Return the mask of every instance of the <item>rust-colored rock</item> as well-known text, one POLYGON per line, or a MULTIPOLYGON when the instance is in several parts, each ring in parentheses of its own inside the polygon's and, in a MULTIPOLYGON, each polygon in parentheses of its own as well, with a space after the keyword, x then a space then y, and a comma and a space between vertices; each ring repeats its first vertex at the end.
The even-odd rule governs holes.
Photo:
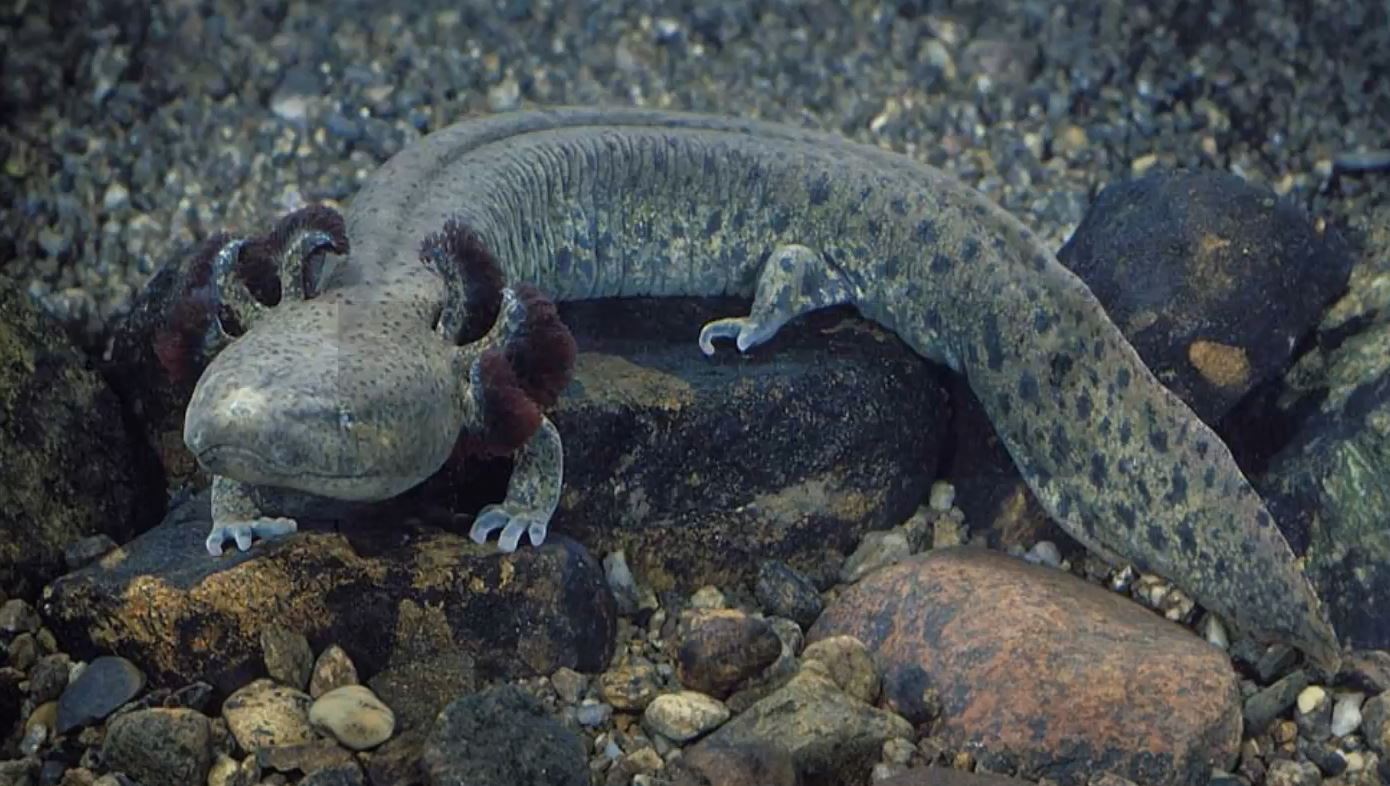
POLYGON ((695 611, 683 616, 677 632, 676 658, 678 679, 686 688, 720 698, 726 698, 746 680, 755 676, 776 660, 781 651, 781 641, 767 622, 736 610, 720 609, 695 611))
POLYGON ((1184 629, 1123 597, 1056 570, 977 548, 965 547, 934 551, 883 569, 846 591, 807 634, 810 642, 845 633, 863 641, 883 667, 885 700, 914 723, 938 708, 941 713, 934 733, 954 748, 977 747, 998 755, 1027 779, 1046 777, 1064 784, 1083 784, 1095 773, 1109 771, 1151 786, 1205 783, 1213 767, 1228 769, 1234 762, 1242 728, 1237 678, 1224 654, 1184 629))
POLYGON ((365 679, 387 667, 399 668, 428 641, 433 652, 456 651, 474 658, 480 678, 534 676, 566 666, 582 671, 602 671, 612 654, 617 612, 598 561, 571 539, 553 535, 542 547, 501 554, 493 544, 478 546, 463 535, 411 526, 344 528, 346 535, 309 528, 283 539, 258 543, 245 553, 233 549, 216 559, 202 545, 209 525, 207 494, 200 494, 174 510, 164 523, 90 565, 51 584, 42 607, 44 617, 74 654, 86 658, 103 651, 118 651, 140 666, 155 686, 178 686, 199 678, 229 691, 263 672, 260 632, 274 623, 304 632, 315 652, 334 642, 349 655, 365 679))

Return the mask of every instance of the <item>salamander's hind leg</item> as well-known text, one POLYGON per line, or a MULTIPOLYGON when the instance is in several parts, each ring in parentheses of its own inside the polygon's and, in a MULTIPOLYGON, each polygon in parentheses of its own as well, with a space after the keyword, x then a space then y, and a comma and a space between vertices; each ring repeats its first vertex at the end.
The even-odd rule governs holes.
POLYGON ((853 287, 840 270, 823 257, 806 246, 788 243, 773 250, 760 273, 753 304, 749 316, 714 320, 704 325, 699 336, 700 349, 707 355, 714 354, 714 339, 733 339, 738 350, 743 352, 772 338, 780 328, 796 317, 821 308, 853 302, 853 287))
POLYGON ((297 522, 291 518, 265 516, 249 492, 249 488, 244 484, 223 476, 213 476, 211 496, 212 528, 205 542, 208 552, 215 557, 221 554, 223 544, 229 539, 234 540, 241 551, 246 551, 251 547, 253 538, 269 539, 279 537, 297 531, 297 522))
POLYGON ((487 506, 480 510, 472 525, 470 536, 477 543, 485 543, 492 532, 501 529, 498 545, 503 552, 515 551, 523 534, 527 534, 533 547, 541 545, 547 534, 549 522, 559 502, 563 472, 563 455, 561 439, 557 430, 548 418, 542 418, 541 425, 517 453, 506 497, 501 503, 487 506))

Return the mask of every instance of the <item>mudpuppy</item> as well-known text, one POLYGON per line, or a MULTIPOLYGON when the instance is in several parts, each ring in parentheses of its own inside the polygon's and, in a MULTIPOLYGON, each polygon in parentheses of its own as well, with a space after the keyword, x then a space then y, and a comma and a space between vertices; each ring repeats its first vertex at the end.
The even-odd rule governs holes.
POLYGON ((1335 668, 1340 650, 1327 616, 1284 538, 1222 441, 1149 371, 1086 286, 1021 222, 961 181, 908 157, 820 132, 767 122, 641 109, 567 108, 510 113, 468 120, 427 135, 373 172, 342 216, 318 206, 291 215, 265 237, 211 239, 171 348, 197 341, 219 344, 185 411, 185 443, 214 477, 210 553, 294 530, 293 499, 380 500, 400 494, 436 472, 461 444, 475 451, 514 452, 515 467, 505 499, 480 511, 470 534, 480 543, 499 530, 502 550, 543 543, 562 486, 561 436, 543 413, 567 380, 575 350, 550 301, 627 296, 736 296, 752 298, 748 315, 704 324, 697 343, 706 354, 726 339, 743 352, 766 341, 790 320, 815 309, 846 303, 899 337, 916 352, 965 376, 1032 491, 1064 529, 1097 555, 1167 577, 1207 607, 1258 638, 1292 643, 1325 667, 1335 668))

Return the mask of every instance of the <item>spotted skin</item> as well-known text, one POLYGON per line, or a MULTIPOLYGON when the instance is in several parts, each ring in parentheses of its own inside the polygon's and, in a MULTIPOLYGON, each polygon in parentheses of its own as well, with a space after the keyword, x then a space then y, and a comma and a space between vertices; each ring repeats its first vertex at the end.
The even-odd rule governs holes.
MULTIPOLYGON (((1218 437, 1151 374, 1087 288, 1021 223, 961 181, 906 157, 814 131, 755 121, 637 109, 558 109, 506 114, 466 121, 431 134, 385 163, 354 198, 345 218, 351 249, 315 298, 280 305, 211 363, 188 410, 186 440, 214 474, 335 498, 385 498, 416 484, 443 465, 454 435, 476 423, 479 395, 466 372, 468 349, 440 338, 435 318, 458 309, 438 273, 418 260, 420 241, 452 219, 471 227, 500 261, 507 281, 529 281, 557 300, 626 296, 752 296, 750 316, 705 326, 700 345, 731 337, 746 350, 801 313, 835 303, 850 303, 924 356, 964 374, 1040 503, 1069 533, 1102 556, 1166 576, 1206 606, 1261 639, 1290 642, 1326 668, 1338 662, 1338 644, 1323 610, 1266 510, 1218 437)), ((508 548, 548 514, 560 486, 560 462, 530 459, 514 476, 507 500, 476 531, 504 528, 508 548)), ((532 455, 559 454, 559 437, 546 428, 532 455)))

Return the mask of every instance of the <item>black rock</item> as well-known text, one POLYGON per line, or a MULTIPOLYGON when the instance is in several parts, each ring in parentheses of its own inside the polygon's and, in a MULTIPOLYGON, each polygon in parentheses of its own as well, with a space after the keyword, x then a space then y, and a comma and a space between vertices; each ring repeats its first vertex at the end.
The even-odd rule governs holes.
POLYGON ((759 567, 755 588, 756 597, 766 614, 792 619, 805 630, 814 622, 823 609, 823 601, 816 587, 808 577, 780 561, 771 560, 762 563, 759 567))
POLYGON ((454 701, 442 712, 424 747, 422 765, 431 786, 587 786, 590 782, 587 758, 582 740, 576 733, 547 716, 540 702, 515 686, 503 686, 454 701))
POLYGON ((1308 686, 1308 676, 1300 669, 1288 675, 1266 688, 1245 699, 1243 711, 1247 734, 1260 734, 1276 719, 1294 704, 1299 693, 1308 686))
POLYGON ((103 656, 95 659, 64 689, 58 701, 57 732, 62 735, 77 727, 102 719, 137 695, 145 684, 145 676, 130 660, 117 656, 103 656))
POLYGON ((1192 172, 1161 172, 1109 186, 1101 192, 1070 240, 1059 252, 1059 259, 1085 281, 1152 371, 1212 426, 1255 386, 1274 377, 1288 364, 1297 341, 1313 328, 1324 306, 1345 288, 1353 261, 1336 233, 1320 233, 1295 204, 1227 172, 1205 170, 1192 172))

